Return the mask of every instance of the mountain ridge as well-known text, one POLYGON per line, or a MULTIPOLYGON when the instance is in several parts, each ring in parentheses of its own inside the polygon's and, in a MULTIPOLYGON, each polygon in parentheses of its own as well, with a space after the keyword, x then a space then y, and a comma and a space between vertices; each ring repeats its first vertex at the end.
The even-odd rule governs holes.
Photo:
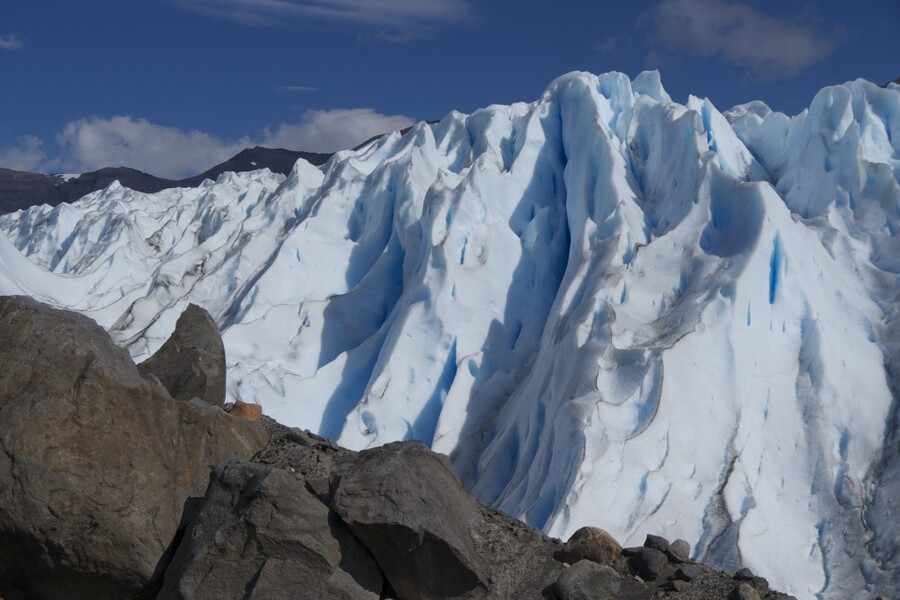
POLYGON ((276 173, 287 175, 298 158, 302 158, 314 165, 324 164, 332 154, 314 153, 256 146, 242 150, 238 154, 198 175, 178 180, 172 180, 155 176, 129 167, 107 167, 73 176, 53 174, 46 175, 0 168, 0 214, 21 210, 35 205, 46 204, 54 206, 64 202, 73 202, 90 193, 106 188, 115 181, 119 181, 124 187, 146 193, 153 193, 176 187, 196 187, 206 179, 215 180, 224 172, 232 171, 241 172, 267 168, 276 173))

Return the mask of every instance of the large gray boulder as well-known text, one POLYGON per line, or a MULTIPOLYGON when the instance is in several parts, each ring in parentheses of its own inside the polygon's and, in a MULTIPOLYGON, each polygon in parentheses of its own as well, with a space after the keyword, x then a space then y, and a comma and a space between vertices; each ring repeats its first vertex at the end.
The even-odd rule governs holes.
POLYGON ((326 506, 305 489, 301 476, 263 465, 229 460, 213 470, 206 494, 166 573, 160 597, 175 599, 246 598, 278 600, 379 600, 383 586, 383 576, 373 558, 326 506))
POLYGON ((556 582, 555 595, 558 600, 605 600, 615 596, 620 587, 620 575, 610 566, 586 559, 577 562, 564 571, 556 582))
POLYGON ((483 518, 476 500, 462 487, 447 458, 431 451, 417 441, 390 444, 343 458, 333 485, 332 508, 372 553, 399 598, 403 600, 473 597, 485 597, 489 586, 482 561, 476 552, 470 529, 483 518))
MULTIPOLYGON (((559 542, 544 536, 541 532, 497 511, 478 505, 477 518, 472 509, 473 499, 468 498, 456 504, 463 509, 459 513, 467 524, 476 518, 475 525, 452 525, 457 514, 455 510, 443 511, 442 518, 448 520, 439 528, 432 528, 432 534, 440 536, 443 530, 463 539, 461 543, 468 548, 468 541, 460 530, 468 529, 477 559, 489 584, 487 598, 530 598, 553 586, 562 570, 562 564, 554 558, 561 548, 559 542)), ((355 471, 360 467, 353 459, 354 453, 318 436, 296 429, 288 429, 263 416, 262 421, 270 430, 270 442, 266 449, 257 454, 254 461, 282 469, 301 477, 307 490, 329 506, 333 504, 330 484, 342 479, 345 486, 344 469, 355 471)), ((391 480, 406 477, 418 478, 414 486, 428 490, 425 499, 446 493, 451 504, 459 498, 458 483, 455 478, 448 477, 445 458, 433 453, 416 442, 403 442, 390 447, 403 450, 392 468, 391 480), (402 463, 407 460, 411 461, 408 467, 402 463)), ((400 503, 389 510, 413 515, 423 511, 422 500, 415 494, 396 491, 390 496, 400 503)), ((483 590, 478 586, 461 597, 481 594, 483 590)), ((376 534, 373 547, 381 547, 383 543, 376 534)), ((372 480, 378 485, 385 485, 384 481, 373 475, 372 480)), ((390 457, 391 449, 373 455, 390 457)), ((381 561, 391 565, 391 558, 382 556, 381 561)), ((438 543, 430 538, 422 541, 430 545, 438 543)), ((401 557, 409 553, 405 548, 401 557)))
POLYGON ((249 458, 266 443, 267 435, 261 426, 231 417, 219 409, 200 403, 175 401, 161 386, 142 377, 126 352, 115 345, 103 329, 85 316, 53 309, 25 297, 1 297, 0 302, 0 588, 5 598, 131 598, 151 594, 180 525, 186 500, 203 495, 212 466, 230 457, 249 458))
POLYGON ((152 357, 137 365, 141 374, 155 376, 175 399, 188 401, 196 397, 213 406, 223 406, 225 399, 226 370, 224 345, 216 323, 206 310, 194 304, 189 304, 177 321, 174 332, 152 357))

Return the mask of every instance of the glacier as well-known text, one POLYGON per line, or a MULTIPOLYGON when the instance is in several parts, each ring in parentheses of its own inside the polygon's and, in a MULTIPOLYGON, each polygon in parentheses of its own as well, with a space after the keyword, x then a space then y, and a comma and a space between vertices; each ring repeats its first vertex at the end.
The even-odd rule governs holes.
POLYGON ((340 152, 319 169, 300 159, 287 177, 266 170, 227 174, 199 186, 143 195, 116 184, 71 204, 37 207, 0 217, 0 293, 27 295, 92 316, 140 361, 155 351, 170 334, 179 314, 191 301, 208 309, 220 325, 228 353, 228 399, 259 403, 270 416, 359 448, 415 438, 450 456, 462 480, 481 500, 562 538, 588 523, 608 530, 625 545, 638 545, 648 532, 691 541, 694 558, 728 569, 744 564, 798 598, 850 598, 862 592, 900 596, 900 330, 900 85, 884 88, 862 80, 825 88, 796 117, 774 112, 758 100, 721 112, 704 98, 674 103, 654 71, 638 75, 573 73, 557 78, 536 102, 491 107, 384 136, 355 151, 340 152))

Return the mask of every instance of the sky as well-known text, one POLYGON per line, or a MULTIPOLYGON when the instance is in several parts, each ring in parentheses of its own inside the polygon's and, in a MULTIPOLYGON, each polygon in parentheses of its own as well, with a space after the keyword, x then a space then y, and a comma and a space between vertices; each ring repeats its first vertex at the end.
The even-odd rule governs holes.
POLYGON ((658 0, 647 1, 523 0, 0 0, 0 167, 41 172, 75 173, 121 164, 171 179, 195 175, 252 145, 327 152, 353 146, 377 134, 420 121, 440 119, 451 110, 469 112, 491 104, 536 100, 553 79, 574 69, 600 73, 618 70, 633 78, 646 69, 659 69, 664 86, 676 102, 685 102, 689 94, 709 98, 721 111, 749 100, 762 100, 775 110, 795 114, 807 106, 819 88, 862 77, 880 84, 900 77, 900 2, 893 0, 658 0))

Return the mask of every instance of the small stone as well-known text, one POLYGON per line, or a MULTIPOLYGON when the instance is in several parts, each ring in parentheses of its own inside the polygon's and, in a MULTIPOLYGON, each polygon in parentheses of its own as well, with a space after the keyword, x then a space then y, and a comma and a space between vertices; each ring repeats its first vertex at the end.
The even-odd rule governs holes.
POLYGON ((644 547, 640 552, 629 559, 629 566, 645 580, 655 580, 661 576, 669 564, 664 553, 656 549, 644 547))
POLYGON ((589 560, 599 564, 611 564, 620 556, 622 549, 616 540, 608 533, 600 528, 592 527, 582 527, 573 534, 566 543, 563 552, 563 559, 571 565, 581 560, 589 560))
POLYGON ((687 581, 691 581, 699 577, 702 573, 702 569, 699 565, 693 564, 684 564, 677 569, 674 575, 676 579, 687 581))
POLYGON ((668 585, 668 589, 672 591, 679 592, 685 591, 691 587, 687 581, 678 579, 671 581, 668 585))
POLYGON ((247 403, 237 400, 234 405, 229 414, 233 416, 242 418, 249 421, 257 421, 260 417, 262 413, 261 405, 247 403))
POLYGON ((643 545, 646 548, 651 548, 659 551, 665 553, 669 547, 669 543, 666 539, 659 536, 651 535, 648 534, 643 545))
POLYGON ((668 556, 673 562, 680 563, 686 562, 689 560, 690 552, 690 546, 688 542, 682 539, 677 539, 669 545, 668 549, 666 552, 668 556))
POLYGON ((734 591, 731 595, 731 600, 761 600, 758 592, 750 585, 746 583, 741 583, 734 591))
POLYGON ((556 583, 556 592, 558 600, 599 600, 609 598, 618 592, 620 585, 620 577, 614 569, 606 565, 601 565, 589 560, 580 560, 562 572, 556 583))
POLYGON ((734 574, 734 578, 743 581, 749 580, 756 576, 754 574, 748 567, 743 567, 734 574))

